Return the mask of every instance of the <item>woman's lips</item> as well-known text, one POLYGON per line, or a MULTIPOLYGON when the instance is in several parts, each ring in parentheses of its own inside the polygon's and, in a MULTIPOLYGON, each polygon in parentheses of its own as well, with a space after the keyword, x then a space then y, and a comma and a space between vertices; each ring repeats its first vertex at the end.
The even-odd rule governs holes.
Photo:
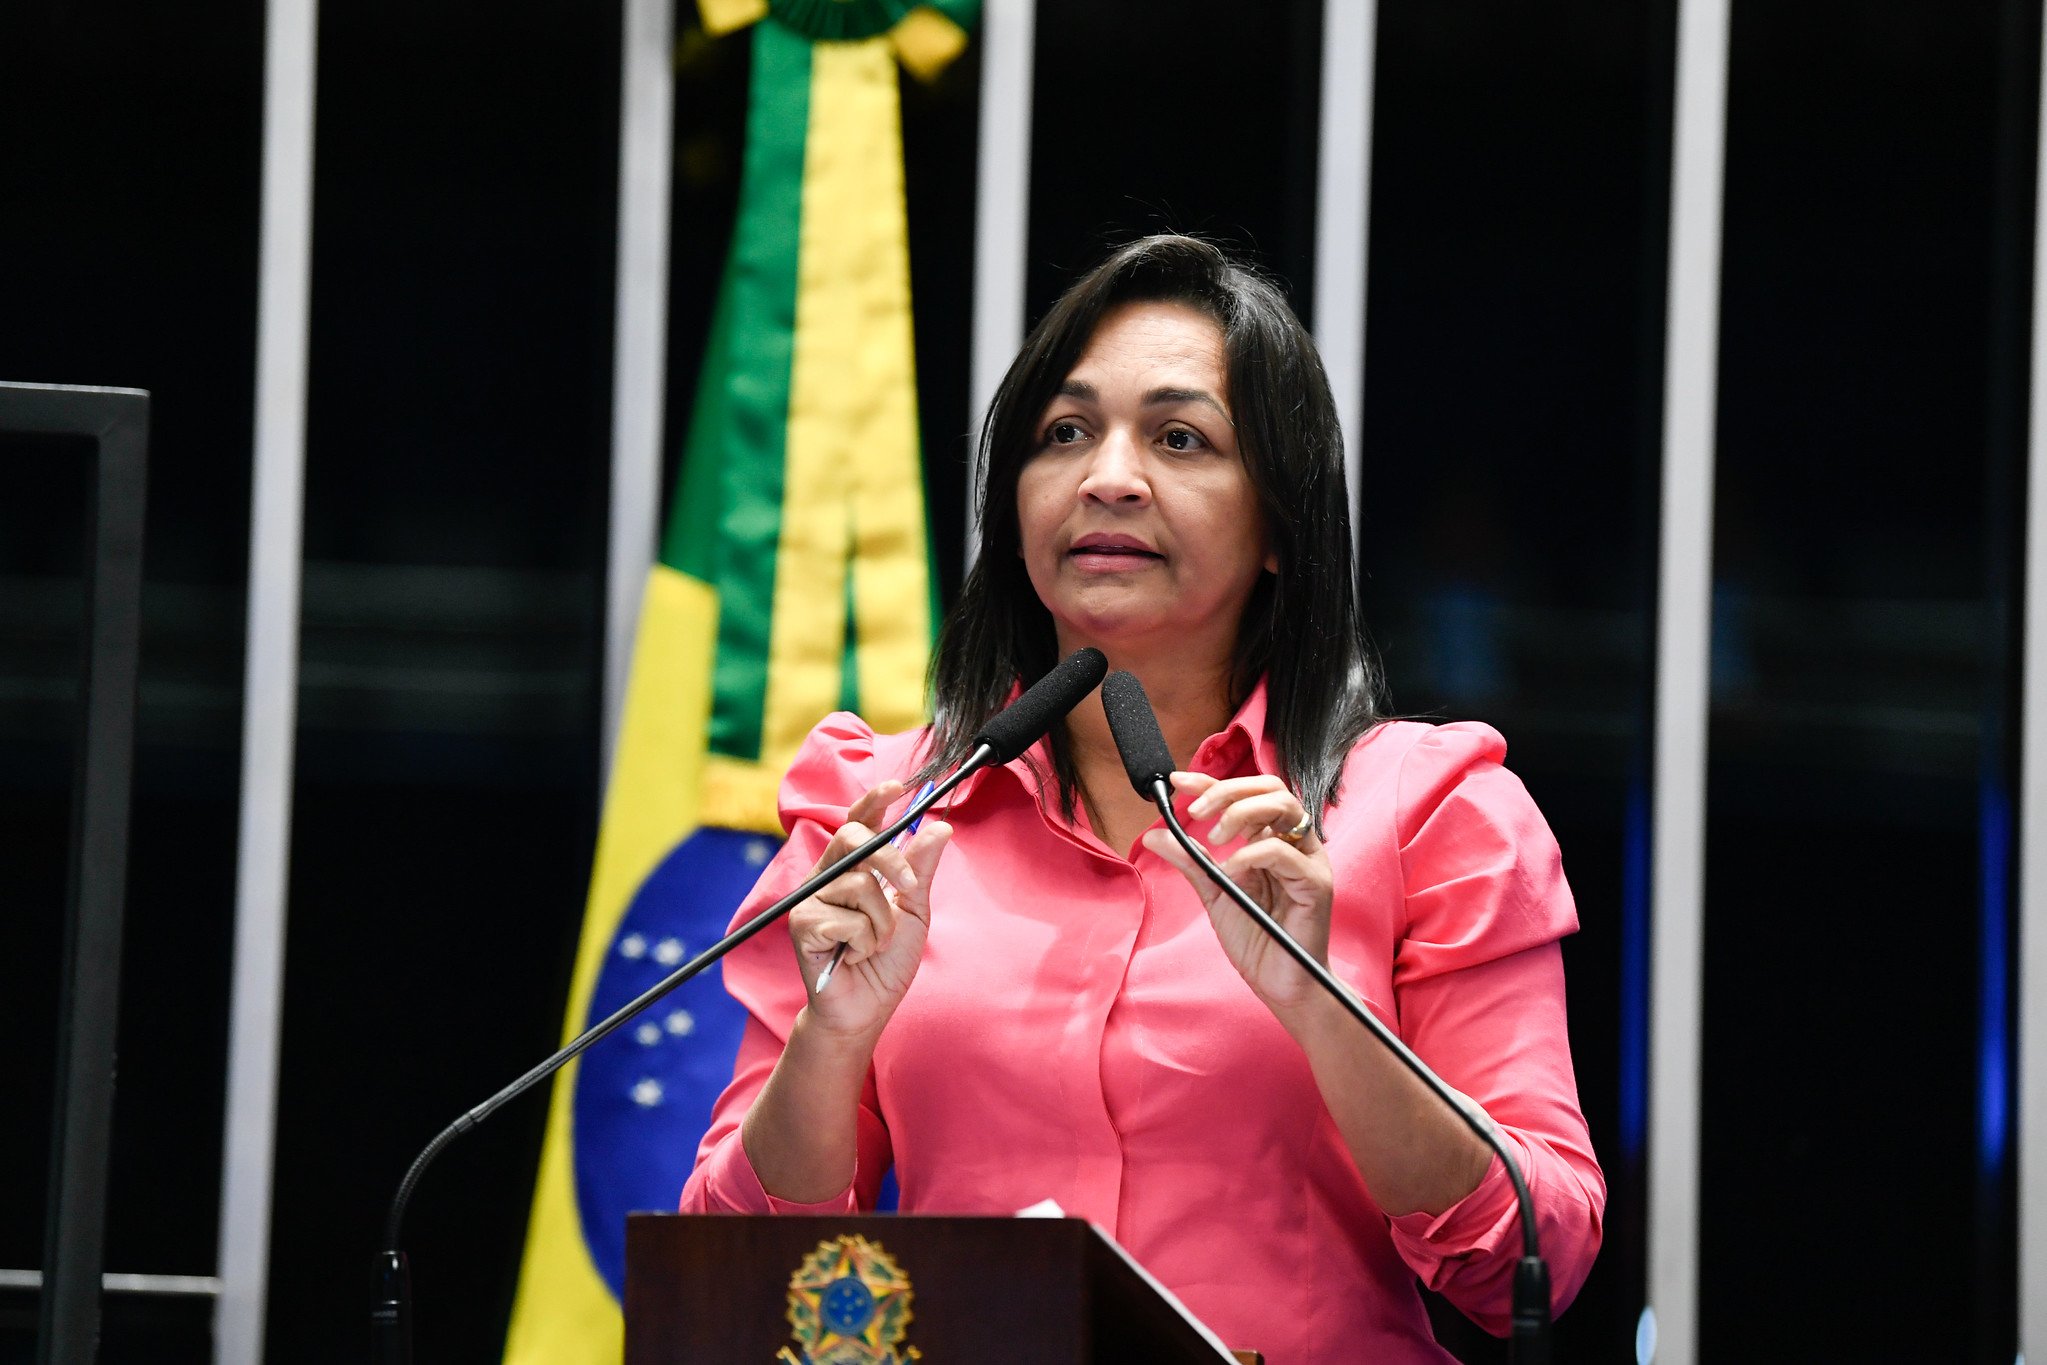
POLYGON ((1162 561, 1163 557, 1156 552, 1134 544, 1112 543, 1078 544, 1068 552, 1069 559, 1082 569, 1097 572, 1127 572, 1141 569, 1162 561))

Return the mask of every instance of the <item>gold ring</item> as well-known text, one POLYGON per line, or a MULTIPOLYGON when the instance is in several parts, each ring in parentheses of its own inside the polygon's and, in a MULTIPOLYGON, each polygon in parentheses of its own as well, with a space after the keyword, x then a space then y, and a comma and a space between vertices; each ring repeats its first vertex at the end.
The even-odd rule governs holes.
POLYGON ((1299 824, 1290 830, 1276 832, 1276 837, 1297 847, 1312 829, 1312 819, 1305 811, 1299 824))

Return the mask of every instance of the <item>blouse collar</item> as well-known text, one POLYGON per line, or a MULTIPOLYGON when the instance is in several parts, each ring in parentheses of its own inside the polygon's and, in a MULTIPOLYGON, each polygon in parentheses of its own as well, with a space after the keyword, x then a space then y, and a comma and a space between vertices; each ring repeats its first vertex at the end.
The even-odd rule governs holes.
POLYGON ((1246 756, 1258 772, 1269 775, 1282 775, 1277 748, 1268 731, 1268 701, 1266 679, 1262 676, 1223 729, 1202 742, 1190 760, 1196 769, 1220 776, 1240 768, 1246 756))

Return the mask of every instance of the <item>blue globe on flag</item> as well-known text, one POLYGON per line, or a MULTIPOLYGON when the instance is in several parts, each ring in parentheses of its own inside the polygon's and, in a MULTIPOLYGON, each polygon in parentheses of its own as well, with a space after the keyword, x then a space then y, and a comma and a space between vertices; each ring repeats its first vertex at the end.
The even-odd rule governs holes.
MULTIPOLYGON (((624 1216, 641 1210, 674 1210, 717 1098, 730 1080, 745 1013, 724 989, 721 968, 715 964, 588 1051, 580 1062, 573 1103, 574 1168, 577 1203, 592 1260, 615 1296, 624 1296, 624 1216)), ((679 844, 643 883, 619 924, 592 993, 585 1028, 623 1006, 725 934, 734 913, 780 844, 761 834, 703 827, 679 844)))

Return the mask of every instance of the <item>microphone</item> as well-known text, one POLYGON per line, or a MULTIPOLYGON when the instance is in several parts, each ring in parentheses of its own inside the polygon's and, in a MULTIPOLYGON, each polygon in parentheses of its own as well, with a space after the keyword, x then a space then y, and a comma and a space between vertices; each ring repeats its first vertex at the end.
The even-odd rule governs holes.
POLYGON ((1097 649, 1077 650, 1035 683, 973 736, 973 753, 946 778, 924 791, 897 819, 835 863, 812 874, 800 886, 702 952, 445 1128, 417 1155, 398 1188, 386 1219, 384 1249, 377 1256, 377 1290, 372 1312, 372 1360, 378 1365, 411 1365, 411 1299, 408 1263, 398 1244, 405 1210, 424 1169, 454 1140, 768 926, 893 839, 980 767, 1014 760, 1100 684, 1107 671, 1106 657, 1097 649))
POLYGON ((1208 852, 1187 834, 1173 808, 1169 776, 1175 765, 1140 680, 1126 672, 1116 672, 1102 684, 1103 708, 1132 787, 1158 807, 1172 835, 1209 878, 1351 1015, 1355 1018, 1499 1157, 1517 1195, 1524 1254, 1514 1269, 1509 1358, 1518 1365, 1549 1365, 1550 1313, 1549 1272, 1540 1256, 1531 1196, 1519 1167, 1494 1128, 1471 1109, 1416 1054, 1218 866, 1208 852))
POLYGON ((1140 680, 1130 673, 1120 671, 1110 676, 1102 686, 1102 705, 1117 749, 1132 785, 1141 796, 1157 802, 1156 789, 1163 785, 1170 794, 1170 775, 1176 766, 1140 680))
POLYGON ((1054 723, 1100 685, 1108 671, 1107 659, 1099 649, 1085 648, 1070 655, 981 728, 971 741, 975 746, 988 745, 993 752, 990 762, 1006 763, 1014 760, 1039 740, 1054 723))

